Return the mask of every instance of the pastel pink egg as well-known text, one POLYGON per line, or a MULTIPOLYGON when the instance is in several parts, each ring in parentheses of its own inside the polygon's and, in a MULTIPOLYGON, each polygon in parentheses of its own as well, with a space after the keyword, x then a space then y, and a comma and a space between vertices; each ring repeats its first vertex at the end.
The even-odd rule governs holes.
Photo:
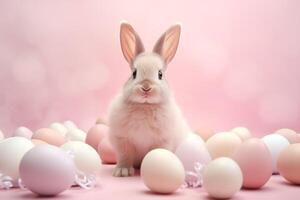
POLYGON ((241 169, 243 174, 243 187, 246 188, 256 189, 262 187, 270 178, 272 174, 273 169, 272 168, 272 158, 270 153, 266 145, 260 140, 256 138, 252 138, 245 141, 236 151, 232 156, 233 160, 237 162, 241 169))
POLYGON ((107 125, 103 124, 96 124, 88 131, 87 135, 86 140, 85 142, 91 146, 96 150, 97 150, 99 144, 104 137, 108 135, 108 131, 109 129, 107 125))
POLYGON ((101 160, 102 158, 102 163, 109 164, 115 164, 116 162, 116 156, 113 148, 108 137, 104 137, 102 141, 99 144, 98 148, 98 152, 100 156, 101 160))
POLYGON ((56 131, 49 128, 43 128, 38 130, 33 134, 32 139, 38 139, 47 142, 49 144, 56 146, 60 146, 66 142, 64 136, 63 136, 59 133, 56 131))
POLYGON ((33 134, 31 130, 23 126, 22 126, 18 128, 17 128, 14 133, 13 135, 15 136, 24 137, 28 139, 29 139, 31 138, 33 134))
POLYGON ((194 132, 201 137, 204 141, 206 141, 212 136, 216 133, 215 132, 213 129, 206 127, 203 127, 199 128, 194 132))
POLYGON ((277 167, 279 172, 285 179, 294 184, 300 184, 300 143, 296 144, 292 144, 285 148, 279 155, 277 162, 277 167))
POLYGON ((59 148, 55 146, 49 145, 40 145, 35 147, 26 153, 22 159, 20 165, 20 176, 23 182, 30 191, 39 195, 46 196, 51 196, 56 195, 66 190, 71 187, 75 180, 75 176, 76 168, 74 162, 71 157, 65 152, 59 148))
POLYGON ((300 143, 300 135, 298 134, 294 131, 293 130, 284 128, 285 129, 280 129, 275 132, 276 133, 284 137, 288 140, 290 144, 299 143, 300 143))

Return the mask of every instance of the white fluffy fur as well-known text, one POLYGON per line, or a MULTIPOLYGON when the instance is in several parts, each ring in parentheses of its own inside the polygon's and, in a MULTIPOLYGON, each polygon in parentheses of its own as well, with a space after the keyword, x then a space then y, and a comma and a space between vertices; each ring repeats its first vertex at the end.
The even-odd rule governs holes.
POLYGON ((109 135, 112 144, 115 149, 117 156, 117 165, 114 172, 114 176, 129 176, 134 174, 134 167, 139 167, 144 156, 151 150, 155 148, 165 148, 174 151, 180 142, 191 133, 190 129, 182 115, 176 103, 165 79, 165 63, 162 57, 156 53, 142 53, 137 56, 131 64, 132 70, 137 70, 137 74, 135 79, 131 76, 118 96, 113 101, 110 108, 108 123, 110 127, 110 131, 109 135), (145 96, 141 88, 147 83, 153 89, 145 96), (163 73, 163 78, 160 80, 157 73, 161 70, 163 73))

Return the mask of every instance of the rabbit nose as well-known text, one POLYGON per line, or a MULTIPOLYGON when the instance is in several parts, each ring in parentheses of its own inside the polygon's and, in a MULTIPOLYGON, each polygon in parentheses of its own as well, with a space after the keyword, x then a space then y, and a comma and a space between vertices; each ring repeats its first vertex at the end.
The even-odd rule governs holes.
POLYGON ((143 82, 142 87, 141 89, 145 92, 149 92, 151 90, 151 86, 149 82, 147 81, 145 82, 143 82))

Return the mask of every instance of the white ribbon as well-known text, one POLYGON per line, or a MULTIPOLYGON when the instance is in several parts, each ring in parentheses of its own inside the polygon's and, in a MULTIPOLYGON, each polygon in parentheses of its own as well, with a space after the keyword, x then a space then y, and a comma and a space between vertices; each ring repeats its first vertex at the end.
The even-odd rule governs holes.
POLYGON ((198 162, 196 162, 194 166, 194 171, 187 171, 186 174, 184 187, 189 188, 196 188, 201 186, 202 184, 202 176, 204 167, 205 166, 198 162))

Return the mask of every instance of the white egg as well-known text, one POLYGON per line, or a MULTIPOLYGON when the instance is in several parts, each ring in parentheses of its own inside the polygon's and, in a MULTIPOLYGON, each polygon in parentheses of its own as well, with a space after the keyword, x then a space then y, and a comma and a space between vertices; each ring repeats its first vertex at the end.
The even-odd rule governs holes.
POLYGON ((96 150, 89 145, 85 143, 78 141, 69 141, 61 146, 61 150, 62 149, 66 151, 70 151, 72 156, 74 156, 74 160, 78 170, 79 170, 87 174, 95 174, 99 171, 101 164, 101 160, 96 150))
POLYGON ((242 141, 244 141, 252 137, 251 132, 249 131, 250 130, 244 127, 237 127, 233 129, 230 131, 234 133, 238 136, 239 136, 242 141))
POLYGON ((0 140, 3 140, 5 138, 3 133, 0 129, 0 140))
POLYGON ((240 168, 236 162, 229 158, 225 157, 220 157, 210 162, 209 164, 205 166, 203 173, 203 187, 210 196, 214 198, 219 198, 223 199, 232 197, 235 193, 239 191, 242 185, 243 181, 243 177, 242 172, 240 168))
POLYGON ((0 172, 5 175, 11 177, 16 182, 19 177, 19 165, 21 160, 26 152, 30 150, 30 149, 34 147, 33 143, 29 140, 23 137, 12 137, 4 139, 0 143, 0 172))
POLYGON ((214 159, 220 157, 230 157, 242 143, 240 137, 235 134, 231 132, 221 132, 216 134, 211 137, 206 141, 206 145, 212 159, 214 159))
POLYGON ((22 126, 18 128, 17 128, 14 133, 13 135, 15 136, 24 137, 28 139, 32 139, 31 138, 33 134, 33 132, 29 129, 23 126, 22 126))
POLYGON ((185 173, 183 165, 179 159, 172 152, 165 149, 155 149, 147 153, 142 162, 141 167, 141 176, 145 185, 153 192, 162 193, 171 193, 177 190, 184 182, 185 177, 185 173))
POLYGON ((62 135, 65 136, 68 131, 68 130, 63 124, 56 122, 53 123, 48 127, 56 131, 62 135))
POLYGON ((85 142, 87 134, 82 130, 77 128, 73 129, 72 129, 67 132, 66 136, 69 140, 74 141, 78 141, 85 142))
POLYGON ((63 124, 68 130, 77 128, 76 124, 72 121, 68 120, 63 123, 63 124))
POLYGON ((269 134, 271 135, 267 135, 260 139, 265 143, 269 150, 271 154, 272 158, 273 173, 278 173, 277 167, 277 163, 278 157, 281 151, 285 148, 290 144, 286 138, 278 134, 269 134))

